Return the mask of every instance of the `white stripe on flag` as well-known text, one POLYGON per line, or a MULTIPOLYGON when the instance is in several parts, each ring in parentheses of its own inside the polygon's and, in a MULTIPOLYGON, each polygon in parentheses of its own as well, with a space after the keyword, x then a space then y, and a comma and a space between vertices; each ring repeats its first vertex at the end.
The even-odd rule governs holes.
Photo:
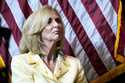
POLYGON ((0 18, 1 22, 0 26, 2 26, 6 28, 8 28, 8 26, 6 22, 1 13, 0 14, 0 18))
POLYGON ((115 35, 116 35, 117 29, 117 15, 110 1, 111 0, 96 0, 97 3, 100 8, 108 23, 111 27, 112 30, 115 35), (111 14, 111 12, 112 12, 112 13, 111 14))
POLYGON ((26 5, 30 4, 29 5, 32 11, 37 11, 38 9, 42 7, 42 3, 41 5, 40 0, 28 0, 28 4, 26 5))
POLYGON ((24 15, 21 10, 19 4, 17 0, 6 0, 7 4, 9 7, 12 13, 17 25, 20 30, 21 32, 22 30, 22 26, 25 19, 24 15))
POLYGON ((19 49, 13 37, 13 35, 11 35, 9 45, 9 52, 12 57, 19 54, 19 52, 20 54, 19 49))

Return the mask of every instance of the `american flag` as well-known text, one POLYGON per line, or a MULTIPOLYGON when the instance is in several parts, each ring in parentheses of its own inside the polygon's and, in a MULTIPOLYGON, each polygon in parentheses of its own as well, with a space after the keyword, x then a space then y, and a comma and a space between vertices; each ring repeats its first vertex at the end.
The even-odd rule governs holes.
POLYGON ((65 30, 65 34, 64 53, 79 58, 84 67, 87 78, 90 81, 95 79, 114 68, 117 66, 115 61, 114 52, 114 47, 116 38, 117 28, 118 7, 119 5, 118 0, 1 0, 0 3, 0 18, 2 19, 1 26, 6 27, 8 27, 12 32, 9 44, 9 52, 12 57, 17 55, 18 53, 19 55, 19 42, 21 37, 22 27, 24 22, 31 13, 37 10, 43 6, 43 5, 47 4, 57 9, 57 10, 61 16, 64 24, 65 30))

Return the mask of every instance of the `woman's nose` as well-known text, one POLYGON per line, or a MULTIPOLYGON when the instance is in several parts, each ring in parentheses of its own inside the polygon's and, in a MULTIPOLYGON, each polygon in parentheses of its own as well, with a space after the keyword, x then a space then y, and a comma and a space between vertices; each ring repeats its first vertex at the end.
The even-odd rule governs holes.
POLYGON ((57 22, 55 21, 57 20, 53 20, 53 26, 59 26, 59 23, 57 22))

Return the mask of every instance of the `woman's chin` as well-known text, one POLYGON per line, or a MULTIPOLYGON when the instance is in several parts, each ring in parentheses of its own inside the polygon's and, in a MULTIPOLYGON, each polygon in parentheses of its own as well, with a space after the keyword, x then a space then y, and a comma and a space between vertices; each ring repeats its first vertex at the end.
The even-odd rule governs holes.
POLYGON ((60 36, 58 35, 57 35, 53 37, 54 42, 55 41, 59 41, 60 40, 60 36))

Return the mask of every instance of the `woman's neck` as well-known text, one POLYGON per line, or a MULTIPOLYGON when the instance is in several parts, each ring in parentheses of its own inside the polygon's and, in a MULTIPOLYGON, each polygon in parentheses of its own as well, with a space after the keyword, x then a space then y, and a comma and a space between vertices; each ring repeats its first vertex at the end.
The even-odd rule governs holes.
POLYGON ((43 45, 41 50, 43 51, 45 56, 43 57, 46 57, 47 61, 54 60, 55 54, 54 56, 55 52, 56 46, 55 42, 45 42, 44 45, 43 45))
POLYGON ((55 55, 56 49, 56 44, 53 42, 48 42, 50 43, 47 42, 43 45, 42 50, 44 52, 44 56, 43 59, 46 64, 51 71, 53 72, 54 70, 56 60, 57 56, 55 55))

